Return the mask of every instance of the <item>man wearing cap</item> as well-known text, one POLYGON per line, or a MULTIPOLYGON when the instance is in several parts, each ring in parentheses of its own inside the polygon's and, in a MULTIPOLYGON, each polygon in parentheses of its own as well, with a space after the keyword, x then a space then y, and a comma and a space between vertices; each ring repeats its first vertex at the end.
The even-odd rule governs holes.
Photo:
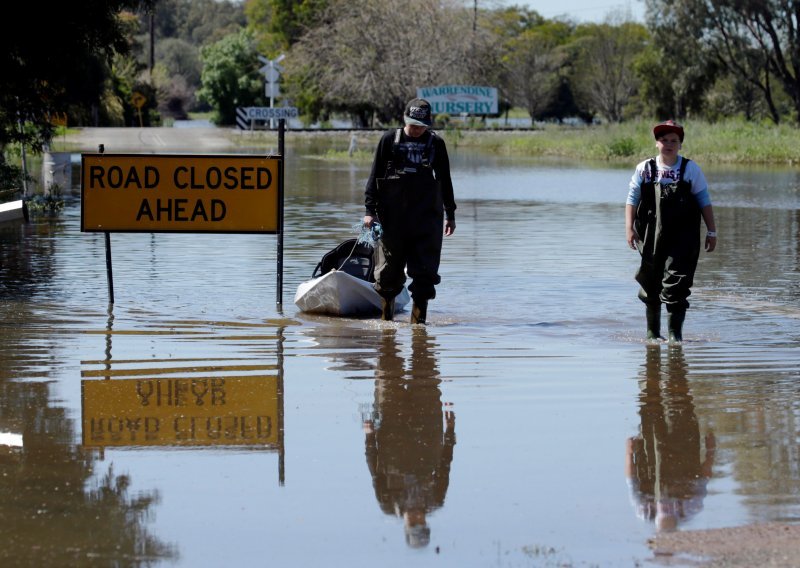
POLYGON ((404 114, 405 127, 385 132, 378 144, 365 192, 365 226, 371 226, 377 219, 382 225, 383 235, 376 250, 375 288, 382 298, 382 320, 393 320, 395 296, 404 288, 406 269, 412 282, 409 288, 413 301, 411 323, 422 324, 426 322, 428 301, 435 297, 435 285, 440 282, 439 267, 443 235, 451 236, 456 226, 454 214, 456 208, 448 158, 445 142, 430 129, 432 125, 431 106, 427 100, 416 98, 407 103, 404 114))
POLYGON ((638 249, 641 255, 641 264, 635 278, 640 284, 639 298, 646 304, 647 336, 649 340, 660 340, 661 303, 666 305, 670 343, 682 342, 682 329, 700 250, 700 217, 704 221, 707 231, 705 238, 705 251, 712 252, 718 243, 713 210, 706 180, 700 166, 678 154, 684 139, 684 129, 679 123, 669 120, 658 124, 653 129, 658 156, 638 164, 629 184, 629 191, 626 204, 626 240, 632 249, 638 249))

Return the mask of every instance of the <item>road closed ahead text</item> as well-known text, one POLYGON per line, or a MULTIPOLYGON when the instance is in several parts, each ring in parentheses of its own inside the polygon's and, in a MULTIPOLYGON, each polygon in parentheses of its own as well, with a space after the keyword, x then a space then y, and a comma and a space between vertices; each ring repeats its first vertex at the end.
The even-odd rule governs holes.
POLYGON ((253 232, 278 233, 278 225, 281 172, 280 158, 245 156, 134 155, 83 154, 82 159, 82 230, 86 231, 203 232, 253 232))

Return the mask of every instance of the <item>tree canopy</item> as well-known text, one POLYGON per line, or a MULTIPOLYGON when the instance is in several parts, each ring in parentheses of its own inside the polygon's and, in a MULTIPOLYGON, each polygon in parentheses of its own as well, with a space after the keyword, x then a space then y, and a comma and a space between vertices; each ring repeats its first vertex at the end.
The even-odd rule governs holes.
POLYGON ((48 5, 47 17, 41 17, 42 7, 36 3, 24 2, 15 4, 15 18, 5 17, 0 36, 0 72, 3 83, 0 93, 0 149, 12 142, 21 142, 36 148, 47 142, 52 134, 51 117, 69 111, 72 106, 90 113, 99 107, 107 75, 106 69, 111 65, 114 54, 129 52, 131 46, 123 12, 146 9, 153 3, 148 0, 86 0, 80 3, 80 9, 72 2, 56 2, 48 5), (22 23, 36 22, 36 32, 32 33, 31 27, 22 23))
POLYGON ((563 119, 576 116, 588 120, 621 121, 636 117, 665 118, 740 116, 755 120, 800 120, 800 0, 646 0, 646 26, 611 13, 604 23, 580 24, 565 18, 549 19, 521 6, 501 7, 463 0, 387 2, 371 0, 85 0, 77 10, 74 2, 50 4, 47 18, 39 18, 36 4, 17 4, 17 19, 5 18, 0 36, 0 70, 4 76, 0 95, 0 150, 20 142, 35 150, 49 142, 54 115, 69 114, 70 124, 139 125, 131 99, 135 91, 146 95, 143 124, 157 124, 166 117, 184 118, 190 110, 209 109, 221 124, 233 123, 236 107, 265 104, 258 55, 274 58, 284 53, 280 104, 295 106, 311 121, 337 112, 349 115, 358 126, 399 121, 405 103, 419 87, 455 84, 496 86, 502 98, 501 107, 520 106, 535 120, 563 119), (36 35, 19 22, 37 21, 36 35))

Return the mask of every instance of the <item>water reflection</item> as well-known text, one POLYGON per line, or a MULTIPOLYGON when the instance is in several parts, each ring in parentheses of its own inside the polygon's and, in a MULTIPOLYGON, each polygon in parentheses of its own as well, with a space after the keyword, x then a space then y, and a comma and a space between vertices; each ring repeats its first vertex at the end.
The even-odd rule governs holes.
POLYGON ((641 424, 639 435, 628 439, 626 446, 626 476, 629 482, 633 502, 638 516, 644 520, 654 522, 658 531, 672 531, 702 510, 708 481, 711 477, 716 445, 714 434, 710 431, 702 438, 687 377, 688 368, 682 348, 668 349, 666 362, 662 362, 660 345, 647 347, 646 360, 640 382, 641 391, 639 398, 641 424))
MULTIPOLYGON (((83 441, 85 446, 98 448, 154 446, 234 446, 278 451, 283 462, 283 361, 284 325, 275 327, 276 335, 261 335, 257 341, 275 341, 275 362, 268 360, 256 362, 248 359, 204 357, 129 359, 112 360, 112 339, 115 333, 126 334, 126 330, 113 330, 113 307, 109 307, 105 334, 105 360, 83 361, 82 382, 83 441)), ((193 340, 204 344, 210 334, 207 323, 182 322, 185 329, 180 331, 150 330, 134 332, 144 336, 173 336, 179 341, 193 340)), ((222 338, 241 342, 245 338, 225 333, 222 338)), ((225 327, 237 327, 243 324, 227 323, 225 327)))
POLYGON ((366 459, 372 477, 376 498, 383 512, 403 518, 406 541, 410 548, 426 547, 430 541, 430 529, 426 518, 429 513, 443 506, 448 486, 455 442, 455 415, 452 409, 443 410, 439 386, 441 382, 435 354, 436 344, 425 328, 412 329, 411 354, 407 369, 398 344, 396 328, 386 328, 380 338, 379 353, 375 375, 374 405, 364 420, 366 459))
MULTIPOLYGON (((0 550, 0 564, 8 566, 61 566, 85 564, 91 558, 114 564, 123 559, 126 566, 151 565, 160 559, 176 559, 177 554, 174 546, 163 542, 147 529, 152 509, 159 501, 158 491, 129 492, 130 477, 116 473, 111 467, 98 472, 98 454, 75 444, 74 420, 70 419, 68 409, 53 402, 50 382, 21 382, 13 379, 14 369, 0 368, 0 447, 0 528, 4 545, 0 550)), ((8 328, 0 326, 0 340, 5 344, 8 328)))

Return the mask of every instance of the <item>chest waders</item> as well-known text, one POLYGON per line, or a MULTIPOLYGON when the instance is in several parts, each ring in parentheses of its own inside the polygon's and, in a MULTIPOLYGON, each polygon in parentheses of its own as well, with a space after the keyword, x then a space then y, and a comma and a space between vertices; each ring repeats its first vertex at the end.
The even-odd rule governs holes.
POLYGON ((375 267, 375 289, 385 299, 383 319, 391 319, 389 312, 393 313, 393 299, 404 287, 406 270, 412 281, 409 290, 414 301, 411 318, 417 323, 425 323, 427 301, 435 297, 435 285, 440 282, 439 268, 443 234, 444 208, 440 182, 435 178, 433 167, 435 152, 434 140, 435 134, 431 132, 427 143, 423 149, 420 163, 410 162, 406 153, 400 151, 401 129, 397 129, 393 144, 392 159, 387 163, 386 177, 377 179, 377 199, 376 210, 383 229, 383 235, 376 250, 375 267))
POLYGON ((647 163, 651 179, 641 187, 641 200, 636 212, 635 229, 639 237, 639 251, 641 255, 641 264, 635 278, 641 287, 637 296, 647 305, 648 339, 660 338, 660 307, 663 302, 667 306, 670 341, 682 341, 682 327, 700 251, 700 210, 695 197, 691 192, 691 184, 683 179, 689 159, 682 158, 677 183, 656 183, 656 166, 654 158, 647 163))

